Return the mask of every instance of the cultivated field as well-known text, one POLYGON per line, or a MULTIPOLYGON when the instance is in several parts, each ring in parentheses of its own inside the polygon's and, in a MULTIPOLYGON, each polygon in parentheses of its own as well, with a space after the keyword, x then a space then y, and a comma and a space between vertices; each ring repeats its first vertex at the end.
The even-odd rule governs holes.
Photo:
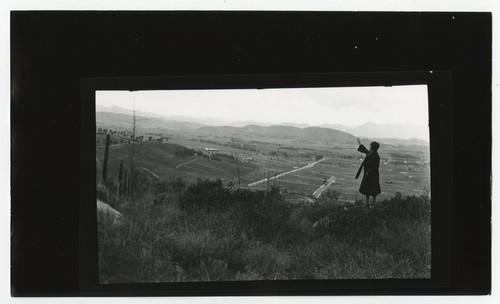
MULTIPOLYGON (((220 179, 225 183, 230 183, 244 188, 265 190, 272 186, 277 186, 290 192, 317 199, 313 195, 327 190, 335 191, 341 202, 352 202, 362 198, 358 191, 361 180, 354 177, 362 161, 364 155, 356 151, 357 144, 314 142, 298 142, 291 139, 265 137, 233 140, 233 138, 201 135, 194 130, 187 131, 170 131, 168 142, 163 143, 151 142, 134 143, 136 165, 153 172, 164 180, 179 178, 191 183, 199 179, 220 179), (196 155, 181 155, 183 149, 195 150, 196 155), (323 157, 320 162, 314 162, 317 156, 323 157)), ((422 146, 407 147, 386 145, 382 144, 379 153, 381 157, 380 170, 381 198, 388 198, 398 192, 404 195, 418 195, 430 190, 430 167, 428 147, 422 146)), ((109 155, 108 176, 113 180, 117 180, 119 167, 122 160, 127 164, 130 153, 130 144, 120 138, 114 138, 109 155)), ((96 147, 97 159, 102 162, 104 153, 104 135, 98 135, 96 147)))

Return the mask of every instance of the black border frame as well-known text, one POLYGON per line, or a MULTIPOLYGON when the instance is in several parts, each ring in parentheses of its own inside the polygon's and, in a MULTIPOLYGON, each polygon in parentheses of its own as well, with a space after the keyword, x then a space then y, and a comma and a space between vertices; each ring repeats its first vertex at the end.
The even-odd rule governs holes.
MULTIPOLYGON (((10 11, 11 103, 11 294, 18 297, 35 296, 80 296, 79 255, 79 208, 80 176, 81 128, 80 78, 96 77, 263 74, 398 71, 448 71, 452 72, 453 136, 453 200, 451 241, 452 246, 451 263, 451 286, 418 291, 419 294, 482 295, 491 293, 491 231, 492 63, 492 12, 390 12, 274 11, 10 11)), ((416 294, 415 290, 403 291, 399 294, 416 294)))
POLYGON ((444 71, 426 71, 420 72, 351 73, 264 75, 187 76, 181 77, 131 78, 89 78, 81 80, 81 154, 80 171, 81 175, 80 208, 80 284, 82 295, 95 296, 156 296, 261 295, 350 295, 431 294, 442 288, 451 287, 451 221, 453 166, 453 122, 452 97, 451 92, 452 84, 451 73, 444 71), (431 148, 432 236, 432 262, 431 279, 333 280, 243 281, 160 283, 98 284, 97 247, 97 216, 95 198, 95 90, 175 90, 297 88, 416 85, 425 83, 428 87, 430 142, 431 148))

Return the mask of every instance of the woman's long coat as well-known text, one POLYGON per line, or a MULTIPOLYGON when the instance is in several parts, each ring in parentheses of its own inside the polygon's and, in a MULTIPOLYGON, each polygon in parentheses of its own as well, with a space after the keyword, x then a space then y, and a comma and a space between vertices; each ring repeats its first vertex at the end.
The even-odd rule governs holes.
POLYGON ((375 196, 381 193, 381 190, 379 182, 379 170, 380 158, 376 150, 371 152, 362 145, 359 145, 358 151, 363 153, 367 155, 364 160, 359 169, 356 175, 356 180, 359 176, 362 169, 364 171, 363 176, 359 190, 360 194, 366 195, 375 196))

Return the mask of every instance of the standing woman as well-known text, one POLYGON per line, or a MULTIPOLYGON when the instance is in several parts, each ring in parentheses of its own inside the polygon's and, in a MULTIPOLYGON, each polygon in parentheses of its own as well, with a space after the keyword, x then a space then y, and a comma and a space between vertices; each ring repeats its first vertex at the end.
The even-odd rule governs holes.
POLYGON ((375 141, 370 144, 370 150, 367 150, 364 145, 362 145, 358 137, 357 141, 359 146, 357 151, 364 153, 366 156, 358 171, 356 175, 356 180, 363 169, 364 173, 359 190, 360 193, 366 196, 366 205, 370 207, 369 198, 372 195, 374 204, 376 201, 376 196, 381 193, 379 181, 379 170, 380 158, 377 151, 381 145, 375 141))

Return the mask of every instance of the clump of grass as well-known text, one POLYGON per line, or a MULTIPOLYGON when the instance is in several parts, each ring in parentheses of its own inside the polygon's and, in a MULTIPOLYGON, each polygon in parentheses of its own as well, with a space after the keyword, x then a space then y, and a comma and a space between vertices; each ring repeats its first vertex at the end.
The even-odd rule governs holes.
POLYGON ((116 283, 158 281, 179 281, 183 280, 182 273, 171 260, 170 256, 160 255, 153 251, 153 246, 156 236, 145 234, 146 230, 144 226, 138 226, 133 222, 129 220, 125 221, 122 225, 114 225, 101 215, 98 219, 99 265, 100 279, 101 283, 107 283, 111 282, 116 283))
POLYGON ((246 251, 243 257, 243 261, 245 265, 244 271, 239 273, 239 276, 251 275, 257 275, 259 279, 268 280, 273 280, 288 279, 289 275, 288 270, 291 266, 293 259, 292 255, 287 251, 280 248, 273 243, 267 243, 255 242, 246 251))

